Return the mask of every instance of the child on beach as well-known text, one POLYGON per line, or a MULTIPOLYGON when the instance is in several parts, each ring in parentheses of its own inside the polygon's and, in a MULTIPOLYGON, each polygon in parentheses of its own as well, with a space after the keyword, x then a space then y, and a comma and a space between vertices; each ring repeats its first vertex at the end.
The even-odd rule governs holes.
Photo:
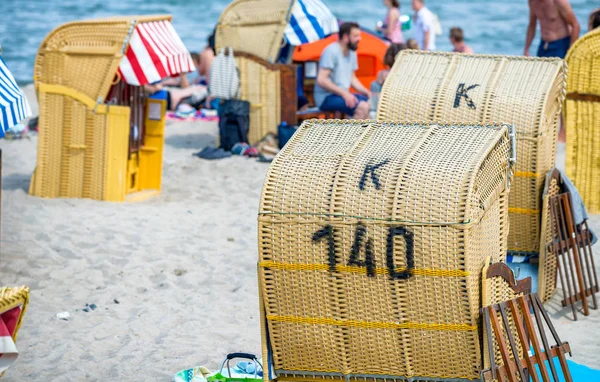
POLYGON ((411 38, 412 39, 408 39, 406 43, 407 47, 407 49, 411 49, 418 50, 420 49, 418 44, 416 40, 411 38))
POLYGON ((464 34, 462 29, 458 27, 453 27, 450 31, 449 39, 454 48, 453 52, 466 53, 473 54, 473 49, 465 43, 464 38, 464 34))
POLYGON ((388 76, 394 63, 395 63, 396 57, 402 50, 407 49, 407 45, 403 43, 396 44, 391 44, 388 48, 385 54, 384 59, 384 64, 389 68, 379 71, 377 75, 376 80, 371 83, 370 88, 372 96, 371 99, 371 111, 376 110, 378 103, 379 93, 380 93, 384 83, 388 76))

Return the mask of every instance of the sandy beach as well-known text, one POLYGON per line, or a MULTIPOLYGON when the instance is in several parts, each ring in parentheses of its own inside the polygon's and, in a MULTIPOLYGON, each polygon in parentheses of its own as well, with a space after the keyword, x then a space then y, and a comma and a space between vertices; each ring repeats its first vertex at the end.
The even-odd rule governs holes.
MULTIPOLYGON (((260 336, 256 270, 257 252, 257 217, 261 188, 269 165, 239 156, 212 162, 191 156, 208 144, 216 144, 217 123, 199 122, 174 122, 167 125, 161 195, 145 202, 124 204, 75 199, 41 199, 26 194, 35 164, 37 139, 35 133, 16 141, 0 140, 3 157, 2 180, 2 237, 0 257, 0 285, 12 286, 25 285, 31 287, 31 300, 17 343, 21 355, 2 380, 11 381, 126 381, 130 380, 167 381, 179 370, 199 365, 215 370, 227 353, 237 351, 260 353, 260 336), (68 321, 56 319, 59 312, 70 312, 68 321), (85 312, 86 304, 96 304, 96 309, 85 312)), ((558 292, 546 306, 562 340, 570 343, 574 361, 600 369, 599 310, 573 321, 568 308, 561 308, 558 292)), ((600 214, 591 219, 591 226, 600 233, 600 214)), ((36 115, 35 97, 30 86, 26 90, 36 115)), ((564 164, 564 145, 559 145, 558 166, 564 164)))

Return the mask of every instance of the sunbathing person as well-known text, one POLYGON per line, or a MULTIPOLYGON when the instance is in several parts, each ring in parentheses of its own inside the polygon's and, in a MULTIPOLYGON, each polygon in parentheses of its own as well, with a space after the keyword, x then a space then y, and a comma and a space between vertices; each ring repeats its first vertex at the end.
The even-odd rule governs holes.
MULTIPOLYGON (((203 85, 190 85, 184 88, 166 88, 160 81, 159 83, 144 85, 144 89, 151 97, 158 98, 164 98, 167 103, 167 110, 171 111, 175 111, 182 101, 193 106, 202 102, 208 94, 207 87, 203 85), (164 95, 160 93, 164 91, 164 95)), ((186 78, 182 76, 182 82, 187 82, 186 78)))

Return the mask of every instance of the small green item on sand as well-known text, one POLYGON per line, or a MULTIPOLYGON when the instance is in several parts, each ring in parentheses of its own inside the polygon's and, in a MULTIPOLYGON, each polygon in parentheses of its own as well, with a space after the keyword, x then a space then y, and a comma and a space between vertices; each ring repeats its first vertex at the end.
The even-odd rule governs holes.
POLYGON ((182 370, 173 376, 173 382, 206 382, 206 375, 210 374, 210 370, 202 366, 199 366, 194 368, 182 370))
POLYGON ((236 358, 245 358, 251 360, 259 366, 262 371, 262 365, 256 356, 252 354, 246 353, 232 353, 227 355, 221 366, 220 371, 214 374, 207 377, 206 380, 209 382, 257 382, 255 381, 264 379, 258 373, 260 368, 256 367, 255 370, 254 375, 236 372, 235 371, 232 373, 229 363, 230 360, 236 358), (223 368, 227 363, 227 369, 226 373, 223 373, 223 368))

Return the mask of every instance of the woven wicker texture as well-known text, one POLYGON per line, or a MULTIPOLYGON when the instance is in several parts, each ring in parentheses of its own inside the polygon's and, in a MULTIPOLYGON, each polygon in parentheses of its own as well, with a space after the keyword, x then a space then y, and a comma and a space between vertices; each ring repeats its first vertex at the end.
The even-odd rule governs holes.
POLYGON ((37 163, 30 190, 33 195, 44 197, 80 197, 104 200, 123 201, 125 193, 119 194, 109 189, 125 179, 125 174, 115 175, 125 168, 126 162, 121 163, 118 170, 107 172, 107 168, 115 169, 115 165, 109 165, 109 161, 117 159, 125 161, 127 152, 115 156, 112 150, 115 145, 121 147, 120 140, 127 146, 129 126, 129 107, 113 106, 108 107, 103 103, 115 79, 116 72, 128 43, 128 37, 138 23, 171 19, 170 15, 117 17, 67 23, 53 30, 42 43, 36 57, 34 79, 40 109, 37 163), (123 180, 114 180, 115 176, 123 180))
POLYGON ((289 21, 290 12, 295 0, 235 0, 222 12, 216 28, 215 45, 217 52, 223 47, 228 47, 254 55, 270 62, 275 62, 282 44, 284 31, 289 21))
POLYGON ((509 159, 511 143, 507 126, 433 125, 425 123, 409 124, 368 121, 310 120, 305 122, 272 163, 263 188, 259 216, 259 282, 265 311, 263 333, 272 350, 274 367, 279 380, 287 380, 294 375, 315 372, 318 379, 329 373, 340 379, 348 375, 377 375, 383 378, 421 377, 423 381, 435 378, 477 378, 482 365, 478 327, 482 270, 486 255, 497 261, 505 259, 507 227, 507 187, 511 174, 509 159))
POLYGON ((600 149, 600 87, 600 28, 588 33, 577 41, 571 48, 566 58, 569 68, 569 76, 567 84, 567 100, 565 104, 565 118, 567 138, 566 145, 566 173, 580 192, 589 213, 600 213, 600 149))
POLYGON ((550 198, 556 196, 561 192, 560 187, 560 175, 556 170, 548 183, 546 192, 543 196, 542 223, 542 238, 540 244, 539 270, 538 277, 538 295, 542 302, 548 301, 552 296, 556 290, 557 274, 557 258, 555 254, 547 248, 547 245, 553 241, 553 231, 549 202, 550 198))
MULTIPOLYGON (((511 300, 525 294, 521 292, 516 292, 508 282, 502 277, 498 276, 490 277, 486 277, 490 265, 489 258, 482 272, 482 306, 488 306, 511 300)), ((497 339, 493 338, 494 355, 495 365, 503 365, 504 362, 500 352, 500 348, 497 339)), ((484 360, 484 368, 490 368, 489 352, 487 346, 483 346, 484 360)), ((513 318, 509 317, 510 326, 513 332, 516 332, 516 327, 513 318)), ((487 334, 484 330, 483 335, 483 343, 487 344, 487 334)), ((521 344, 517 344, 519 351, 519 355, 523 355, 521 344)), ((527 293, 531 293, 530 289, 527 293)))
POLYGON ((250 126, 248 134, 248 140, 251 145, 255 145, 269 133, 277 134, 277 127, 281 121, 280 73, 276 70, 272 70, 251 59, 244 57, 236 57, 240 74, 240 83, 241 87, 240 98, 249 101, 251 105, 250 116, 250 126))
MULTIPOLYGON (((25 286, 13 288, 5 287, 0 287, 0 314, 19 306, 21 307, 21 313, 16 324, 12 337, 13 341, 17 341, 18 332, 21 326, 29 301, 29 288, 25 286)), ((0 379, 4 374, 5 373, 0 373, 0 379)))
POLYGON ((517 160, 514 183, 511 187, 509 204, 510 226, 508 250, 520 252, 535 252, 539 251, 541 207, 541 196, 544 185, 545 174, 553 167, 555 159, 557 126, 564 94, 566 69, 563 60, 516 57, 419 52, 405 49, 398 57, 381 93, 377 116, 381 120, 424 120, 438 122, 474 121, 481 123, 496 121, 515 124, 517 135, 517 160))
POLYGON ((95 101, 99 99, 103 101, 107 95, 126 47, 129 33, 135 25, 145 22, 164 20, 171 20, 171 16, 166 15, 158 16, 140 16, 118 17, 94 20, 80 21, 67 23, 56 28, 46 37, 39 48, 34 67, 34 82, 36 86, 41 83, 66 86, 86 95, 95 101))

